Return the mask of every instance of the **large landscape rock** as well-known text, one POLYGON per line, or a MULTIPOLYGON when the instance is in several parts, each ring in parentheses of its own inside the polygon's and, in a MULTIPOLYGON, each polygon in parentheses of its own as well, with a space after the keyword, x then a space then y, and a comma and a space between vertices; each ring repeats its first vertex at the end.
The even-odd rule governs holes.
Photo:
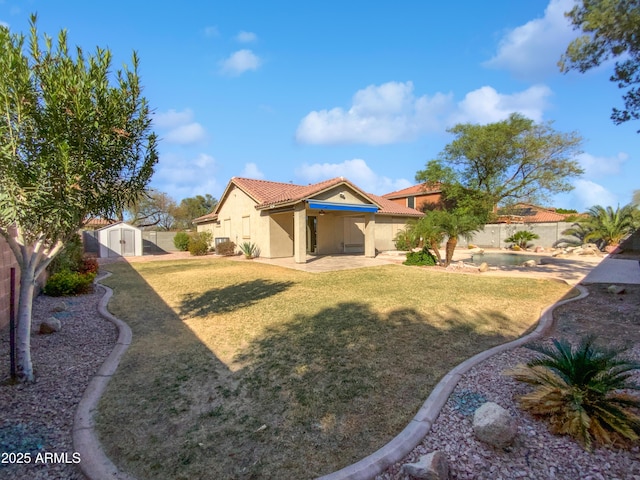
POLYGON ((479 272, 486 272, 489 270, 489 266, 487 262, 482 262, 478 268, 479 272))
POLYGON ((45 320, 40 324, 39 333, 44 334, 49 334, 60 331, 62 326, 60 320, 54 317, 50 317, 45 320))
POLYGON ((528 268, 535 267, 537 264, 536 260, 531 259, 524 262, 523 265, 525 267, 530 267, 528 268))
POLYGON ((426 455, 421 456, 418 462, 414 463, 406 464, 403 467, 404 472, 414 479, 438 480, 447 480, 449 477, 449 466, 445 455, 439 451, 434 451, 426 455))
POLYGON ((511 445, 517 433, 517 422, 506 409, 493 402, 486 402, 475 411, 473 422, 473 428, 476 438, 497 448, 504 448, 511 445))

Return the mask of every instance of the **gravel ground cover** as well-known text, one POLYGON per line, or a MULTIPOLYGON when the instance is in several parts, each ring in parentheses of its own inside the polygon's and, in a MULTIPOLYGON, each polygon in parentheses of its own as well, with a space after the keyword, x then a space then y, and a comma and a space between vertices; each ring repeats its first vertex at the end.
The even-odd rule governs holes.
MULTIPOLYGON (((416 462, 423 455, 436 450, 445 453, 451 469, 451 479, 458 480, 556 479, 561 480, 640 480, 640 447, 636 445, 629 450, 613 447, 596 449, 590 454, 570 438, 550 434, 544 422, 518 409, 516 398, 530 390, 528 386, 501 373, 533 358, 535 352, 524 347, 499 354, 476 366, 463 376, 427 436, 408 456, 378 476, 375 480, 409 480, 402 470, 402 464, 416 462), (476 440, 472 431, 473 413, 485 401, 495 401, 517 418, 519 425, 518 435, 515 444, 503 450, 493 448, 476 440)), ((566 338, 575 343, 584 334, 595 334, 604 345, 625 345, 629 348, 624 356, 640 361, 640 286, 627 285, 625 295, 613 295, 606 292, 606 285, 590 285, 590 295, 584 299, 569 303, 555 310, 556 326, 550 337, 566 338)))
POLYGON ((33 480, 48 479, 59 479, 72 480, 85 478, 76 463, 82 461, 74 451, 72 443, 72 429, 75 410, 91 378, 114 347, 117 337, 116 326, 99 316, 97 309, 98 302, 105 292, 101 287, 97 287, 95 293, 74 297, 55 298, 42 295, 35 299, 33 307, 32 356, 36 378, 35 384, 11 384, 7 380, 9 376, 9 333, 7 328, 0 333, 0 375, 4 381, 0 386, 0 478, 33 480), (51 316, 59 318, 62 324, 62 331, 49 335, 38 334, 40 322, 51 316))

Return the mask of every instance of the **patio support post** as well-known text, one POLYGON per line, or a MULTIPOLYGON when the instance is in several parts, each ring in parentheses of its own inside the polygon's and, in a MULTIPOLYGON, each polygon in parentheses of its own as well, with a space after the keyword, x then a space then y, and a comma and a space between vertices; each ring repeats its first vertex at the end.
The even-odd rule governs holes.
POLYGON ((294 214, 294 259, 295 263, 306 263, 306 206, 304 202, 302 202, 295 205, 294 214))
POLYGON ((365 229, 364 233, 365 239, 365 257, 371 258, 375 257, 375 213, 369 213, 365 215, 365 229))

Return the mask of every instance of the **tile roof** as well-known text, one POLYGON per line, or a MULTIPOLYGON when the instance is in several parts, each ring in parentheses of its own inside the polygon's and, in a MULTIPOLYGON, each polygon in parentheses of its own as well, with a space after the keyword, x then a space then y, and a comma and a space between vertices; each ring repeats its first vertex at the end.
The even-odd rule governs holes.
MULTIPOLYGON (((422 216, 422 213, 414 209, 402 206, 376 195, 366 193, 344 177, 337 177, 321 182, 304 186, 295 184, 245 178, 233 177, 222 196, 218 206, 222 205, 222 200, 233 184, 242 190, 256 202, 256 209, 262 209, 277 206, 282 206, 298 202, 314 196, 337 185, 345 184, 380 207, 377 213, 384 215, 422 216)), ((215 220, 217 216, 217 209, 212 213, 193 219, 194 224, 215 220)))
POLYGON ((381 207, 377 213, 383 215, 397 215, 408 216, 421 217, 425 214, 415 209, 400 205, 386 198, 372 194, 367 195, 372 199, 381 207))
POLYGON ((387 198, 399 198, 416 195, 425 195, 433 193, 440 193, 441 190, 439 185, 431 187, 427 187, 425 183, 415 185, 407 188, 389 193, 382 195, 382 197, 387 198))
POLYGON ((566 218, 573 214, 561 214, 557 213, 552 209, 545 208, 530 204, 517 204, 515 206, 498 210, 498 223, 522 222, 531 223, 562 222, 566 220, 566 218))

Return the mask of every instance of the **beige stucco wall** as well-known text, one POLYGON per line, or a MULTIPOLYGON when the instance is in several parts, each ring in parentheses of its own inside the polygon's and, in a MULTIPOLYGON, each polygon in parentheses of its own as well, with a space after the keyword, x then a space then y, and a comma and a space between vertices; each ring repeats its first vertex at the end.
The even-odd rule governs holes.
POLYGON ((406 225, 408 218, 400 217, 376 215, 375 236, 376 240, 375 245, 377 251, 395 250, 394 238, 399 230, 403 229, 406 225))
POLYGON ((268 243, 269 220, 267 216, 263 216, 255 208, 256 202, 236 186, 232 186, 218 212, 218 221, 197 225, 197 231, 208 231, 212 233, 213 238, 227 237, 237 245, 247 242, 255 243, 263 255, 267 256, 269 252, 268 243))
POLYGON ((281 213, 271 214, 268 221, 269 223, 270 241, 265 243, 265 249, 260 254, 268 258, 292 257, 293 253, 293 212, 290 211, 281 213))
POLYGON ((313 199, 316 200, 326 201, 338 203, 357 204, 370 204, 371 202, 358 194, 345 185, 340 185, 334 188, 333 188, 314 196, 313 199), (342 193, 345 198, 340 197, 342 193))

